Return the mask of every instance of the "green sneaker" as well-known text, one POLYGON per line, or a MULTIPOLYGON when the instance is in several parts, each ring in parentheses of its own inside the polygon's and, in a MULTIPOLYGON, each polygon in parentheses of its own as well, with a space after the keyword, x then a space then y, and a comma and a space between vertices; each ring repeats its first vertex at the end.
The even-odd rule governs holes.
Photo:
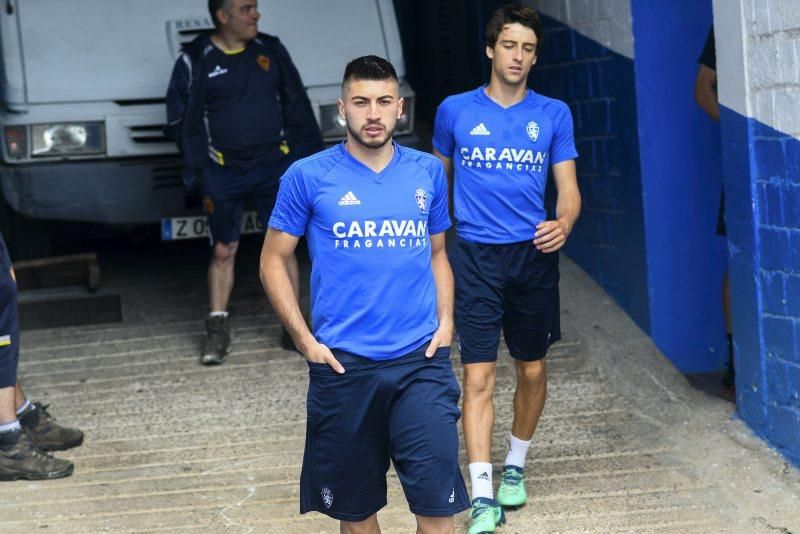
POLYGON ((523 475, 523 469, 515 466, 507 465, 503 471, 500 485, 497 494, 497 501, 501 506, 511 508, 516 508, 525 504, 527 499, 523 475))
POLYGON ((468 534, 485 534, 495 532, 496 527, 505 524, 505 515, 503 510, 494 499, 490 499, 479 497, 472 501, 471 520, 468 534))

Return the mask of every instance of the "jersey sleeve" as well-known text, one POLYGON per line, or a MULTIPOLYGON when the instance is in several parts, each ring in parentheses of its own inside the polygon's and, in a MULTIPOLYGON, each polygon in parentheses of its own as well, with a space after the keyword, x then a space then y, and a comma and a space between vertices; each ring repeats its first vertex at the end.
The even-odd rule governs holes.
POLYGON ((569 109, 565 104, 561 104, 555 118, 553 139, 551 144, 550 157, 550 164, 554 165, 558 163, 578 157, 577 151, 575 147, 573 121, 571 113, 569 109))
POLYGON ((428 228, 431 236, 442 232, 450 228, 451 222, 448 211, 448 193, 447 180, 442 163, 437 160, 433 163, 432 175, 434 187, 434 197, 430 209, 428 228))
POLYGON ((178 144, 179 149, 183 150, 180 133, 185 115, 188 99, 189 88, 191 76, 190 74, 191 64, 187 54, 182 53, 174 65, 168 88, 166 97, 167 119, 167 124, 165 128, 165 132, 167 136, 178 144))
POLYGON ((299 237, 305 234, 306 225, 310 217, 310 203, 308 199, 308 193, 301 173, 297 166, 293 164, 280 179, 280 184, 275 206, 270 217, 269 226, 277 230, 299 237))
POLYGON ((182 176, 184 184, 189 191, 196 191, 200 185, 205 169, 208 164, 208 139, 203 120, 204 100, 203 84, 193 84, 196 74, 192 71, 200 66, 195 65, 187 52, 183 52, 176 61, 169 84, 166 97, 168 123, 164 128, 165 135, 175 141, 183 157, 184 162, 182 176))
POLYGON ((444 101, 438 108, 436 114, 434 124, 434 131, 432 145, 439 153, 448 158, 452 158, 455 147, 455 143, 453 127, 454 119, 448 102, 444 101))

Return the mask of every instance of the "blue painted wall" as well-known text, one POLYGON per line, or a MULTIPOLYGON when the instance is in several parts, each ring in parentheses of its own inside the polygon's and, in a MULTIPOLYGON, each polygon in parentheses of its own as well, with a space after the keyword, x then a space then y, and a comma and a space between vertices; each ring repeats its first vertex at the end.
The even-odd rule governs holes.
MULTIPOLYGON (((581 216, 566 246, 566 252, 622 306, 642 329, 649 332, 651 321, 648 295, 637 121, 633 62, 587 38, 554 19, 543 16, 544 44, 538 62, 531 75, 530 84, 539 93, 563 100, 570 106, 574 118, 576 146, 580 155, 577 161, 578 177, 583 203, 581 216)), ((552 184, 548 191, 552 198, 554 191, 552 184)))
POLYGON ((715 235, 721 183, 720 125, 708 117, 695 102, 694 89, 698 67, 697 60, 712 22, 711 2, 692 0, 661 2, 634 0, 632 6, 637 107, 651 324, 651 335, 656 345, 684 372, 708 371, 723 367, 727 360, 721 292, 723 274, 726 268, 725 239, 715 235))
POLYGON ((723 367, 727 358, 720 288, 725 267, 725 239, 715 235, 721 177, 720 126, 705 115, 693 99, 698 57, 712 20, 710 2, 681 1, 658 3, 633 1, 635 61, 615 53, 558 22, 544 16, 545 29, 544 48, 530 81, 536 91, 565 100, 572 110, 579 153, 578 174, 585 207, 565 251, 610 294, 653 339, 657 346, 684 372, 707 371, 723 367))
POLYGON ((725 363, 724 326, 720 295, 722 275, 729 262, 734 316, 734 340, 737 374, 737 404, 740 416, 762 437, 800 467, 800 140, 724 108, 720 125, 710 120, 694 102, 693 88, 698 67, 696 62, 712 20, 710 1, 678 0, 670 3, 632 0, 635 61, 620 57, 554 20, 546 19, 545 48, 530 82, 537 91, 568 101, 575 119, 580 184, 585 204, 582 217, 566 251, 628 311, 638 324, 650 332, 657 346, 683 371, 703 371, 721 367, 725 363), (714 235, 722 176, 726 192, 728 240, 714 235))
POLYGON ((728 109, 722 107, 722 125, 725 185, 730 246, 730 263, 734 318, 734 340, 737 377, 737 403, 739 414, 755 432, 767 440, 800 467, 800 141, 728 109))

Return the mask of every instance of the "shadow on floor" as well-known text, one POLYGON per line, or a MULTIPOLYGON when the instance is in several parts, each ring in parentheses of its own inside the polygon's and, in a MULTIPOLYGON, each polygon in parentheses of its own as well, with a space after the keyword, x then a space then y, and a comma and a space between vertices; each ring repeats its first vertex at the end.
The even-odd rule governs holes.
POLYGON ((735 389, 727 387, 723 385, 723 377, 725 373, 721 371, 720 372, 687 374, 685 375, 691 386, 698 390, 702 391, 708 395, 733 403, 735 403, 735 389))

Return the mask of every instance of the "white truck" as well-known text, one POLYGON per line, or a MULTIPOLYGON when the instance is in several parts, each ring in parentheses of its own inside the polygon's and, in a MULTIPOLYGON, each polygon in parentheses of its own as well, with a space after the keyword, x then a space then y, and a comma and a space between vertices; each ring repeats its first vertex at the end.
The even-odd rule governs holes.
MULTIPOLYGON (((36 220, 88 221, 113 225, 137 226, 191 214, 181 180, 182 163, 175 144, 164 136, 162 128, 166 120, 165 96, 170 74, 182 44, 212 27, 204 0, 0 0, 0 102, 0 186, 2 191, 0 229, 13 248, 15 242, 41 239, 34 230, 36 220)), ((398 140, 414 145, 414 93, 404 80, 405 68, 397 22, 391 0, 261 0, 260 31, 279 36, 298 67, 326 142, 331 143, 343 138, 347 130, 335 110, 344 66, 350 59, 370 53, 386 57, 396 66, 408 111, 397 127, 398 140)))

